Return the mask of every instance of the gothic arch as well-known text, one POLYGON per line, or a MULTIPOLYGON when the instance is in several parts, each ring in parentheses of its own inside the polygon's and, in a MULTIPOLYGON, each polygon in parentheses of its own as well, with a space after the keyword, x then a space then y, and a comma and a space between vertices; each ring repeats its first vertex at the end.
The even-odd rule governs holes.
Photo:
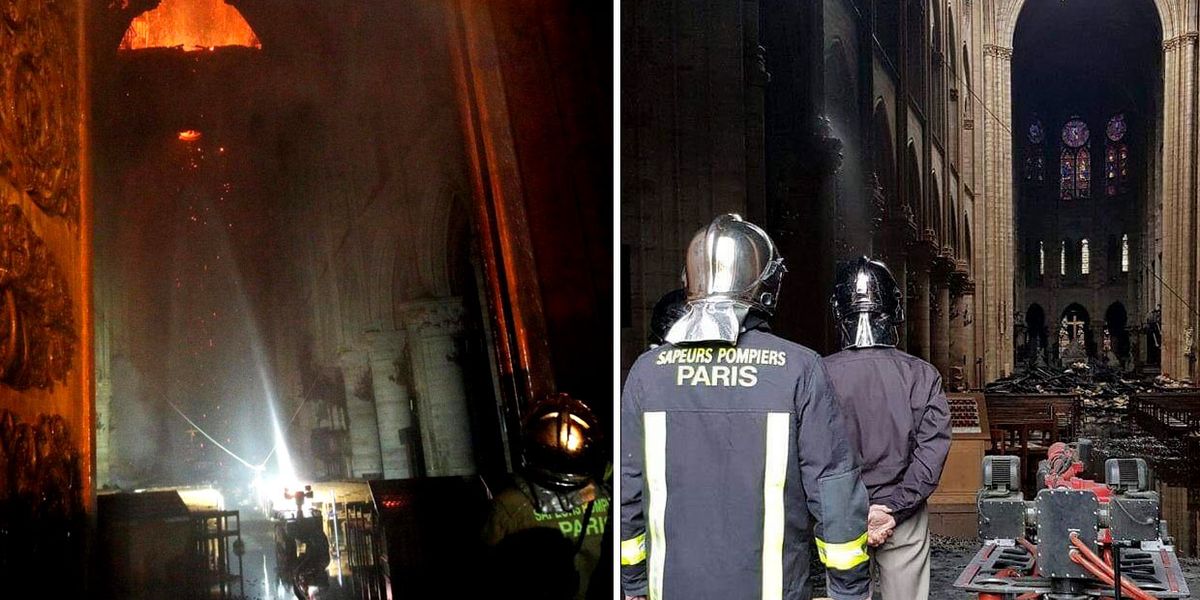
POLYGON ((1088 356, 1095 356, 1095 346, 1093 328, 1089 310, 1082 304, 1078 302, 1072 302, 1065 307, 1060 313, 1058 323, 1053 325, 1057 332, 1064 319, 1069 323, 1074 322, 1081 322, 1083 327, 1086 352, 1088 356))
POLYGON ((885 101, 880 97, 876 101, 873 111, 872 120, 872 154, 873 168, 886 200, 891 205, 899 200, 896 183, 896 158, 893 140, 893 133, 885 101))
MULTIPOLYGON (((1196 23, 1197 3, 1185 3, 1181 10, 1180 3, 1173 0, 1152 0, 1156 8, 1156 12, 1160 22, 1163 41, 1169 40, 1183 33, 1182 28, 1187 27, 1187 23, 1196 23), (1189 14, 1183 15, 1182 10, 1186 10, 1189 14)), ((1021 12, 1028 0, 1001 0, 996 10, 996 45, 1008 49, 1012 49, 1015 31, 1021 12)))
POLYGON ((945 144, 947 130, 945 126, 946 110, 946 65, 945 48, 942 25, 942 7, 935 3, 930 6, 931 14, 931 44, 930 48, 931 94, 931 100, 928 109, 929 120, 932 125, 933 133, 945 144))
POLYGON ((973 253, 973 245, 970 220, 968 215, 964 210, 963 221, 963 257, 967 260, 969 272, 973 273, 975 264, 973 253))
POLYGON ((936 235, 936 241, 939 246, 944 244, 948 238, 946 231, 943 226, 943 217, 944 211, 942 206, 943 200, 941 193, 941 185, 937 171, 931 170, 930 175, 931 191, 929 195, 929 213, 927 222, 936 235))
POLYGON ((1105 326, 1109 331, 1114 353, 1119 357, 1126 357, 1129 353, 1129 337, 1127 329, 1128 323, 1128 314, 1124 304, 1120 300, 1109 305, 1105 312, 1105 326))
POLYGON ((1046 314, 1042 306, 1037 303, 1033 303, 1027 309, 1025 315, 1025 321, 1028 349, 1033 349, 1040 352, 1046 345, 1048 341, 1049 333, 1046 320, 1046 314))
POLYGON ((463 257, 463 252, 469 252, 469 209, 464 191, 443 187, 410 206, 411 214, 404 217, 406 223, 419 223, 418 227, 401 227, 390 230, 403 232, 389 238, 388 245, 393 252, 391 261, 384 264, 391 265, 390 283, 391 287, 389 310, 395 311, 401 304, 421 299, 450 297, 463 286, 457 268, 463 257))
POLYGON ((907 178, 906 192, 904 201, 912 211, 917 221, 918 230, 928 225, 928 206, 924 199, 922 191, 922 180, 919 159, 916 150, 914 141, 910 139, 907 145, 905 171, 907 178))
POLYGON ((957 258, 962 258, 962 253, 959 222, 958 215, 958 202, 952 191, 949 202, 949 208, 947 214, 950 217, 946 220, 949 228, 949 237, 948 244, 953 250, 957 258))

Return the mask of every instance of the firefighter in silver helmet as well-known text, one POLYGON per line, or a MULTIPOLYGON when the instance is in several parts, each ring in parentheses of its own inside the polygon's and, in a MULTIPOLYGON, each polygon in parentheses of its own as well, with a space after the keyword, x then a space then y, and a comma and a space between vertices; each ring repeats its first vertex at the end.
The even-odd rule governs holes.
POLYGON ((760 228, 732 214, 719 216, 693 239, 686 253, 685 286, 688 292, 688 312, 668 331, 667 342, 639 356, 624 385, 621 404, 621 565, 623 593, 629 598, 755 598, 765 600, 807 600, 811 594, 808 582, 809 548, 813 538, 829 575, 829 594, 838 600, 860 600, 868 594, 866 541, 867 499, 852 446, 847 443, 841 415, 816 353, 771 334, 767 321, 777 306, 783 262, 769 236, 760 228))
POLYGON ((773 314, 778 300, 781 281, 786 270, 772 240, 762 229, 733 213, 718 217, 705 229, 695 235, 687 251, 684 279, 688 303, 687 311, 668 331, 665 341, 675 344, 704 341, 736 344, 743 323, 752 310, 761 316, 773 314))
POLYGON ((610 511, 611 487, 605 475, 607 465, 605 443, 596 417, 584 403, 565 394, 555 394, 537 404, 522 422, 523 464, 512 485, 495 496, 483 536, 485 543, 491 547, 496 579, 505 588, 496 596, 561 600, 583 600, 602 554, 602 539, 610 511))
POLYGON ((823 360, 846 419, 850 442, 859 453, 864 465, 862 476, 872 502, 869 532, 873 565, 884 598, 927 599, 929 592, 929 537, 926 500, 937 487, 950 443, 949 411, 940 376, 933 366, 896 348, 899 341, 898 326, 904 322, 903 295, 890 270, 881 262, 861 256, 839 267, 831 303, 843 350, 823 360))

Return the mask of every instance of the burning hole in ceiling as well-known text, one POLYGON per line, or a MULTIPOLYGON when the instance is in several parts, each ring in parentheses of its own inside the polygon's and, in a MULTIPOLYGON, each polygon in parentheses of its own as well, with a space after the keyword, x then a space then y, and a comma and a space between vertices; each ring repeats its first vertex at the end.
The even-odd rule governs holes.
POLYGON ((237 10, 222 0, 163 0, 157 7, 138 16, 131 22, 119 46, 120 50, 134 50, 150 48, 180 48, 186 51, 208 50, 225 46, 244 46, 261 50, 261 43, 254 31, 237 10))

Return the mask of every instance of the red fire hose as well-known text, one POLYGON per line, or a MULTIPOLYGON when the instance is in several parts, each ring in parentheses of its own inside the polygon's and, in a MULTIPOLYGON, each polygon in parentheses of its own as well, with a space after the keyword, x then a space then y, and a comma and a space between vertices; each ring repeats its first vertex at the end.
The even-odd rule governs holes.
POLYGON ((1031 566, 1031 574, 1034 576, 1038 576, 1038 569, 1036 561, 1037 553, 1037 546, 1025 538, 1018 538, 1018 541, 1034 559, 1034 561, 1031 566))
MULTIPOLYGON (((1105 564, 1079 537, 1077 533, 1071 533, 1070 539, 1073 546, 1071 560, 1079 564, 1099 579, 1108 585, 1114 585, 1114 574, 1112 568, 1105 564)), ((1127 578, 1121 577, 1121 590, 1136 600, 1157 600, 1152 596, 1142 590, 1127 578)))
MULTIPOLYGON (((1085 558, 1078 550, 1072 549, 1070 553, 1071 560, 1085 569, 1094 577, 1106 585, 1110 587, 1114 585, 1114 581, 1110 571, 1100 565, 1093 563, 1085 558)), ((1157 600, 1153 597, 1134 585, 1122 576, 1122 591, 1134 600, 1157 600)))

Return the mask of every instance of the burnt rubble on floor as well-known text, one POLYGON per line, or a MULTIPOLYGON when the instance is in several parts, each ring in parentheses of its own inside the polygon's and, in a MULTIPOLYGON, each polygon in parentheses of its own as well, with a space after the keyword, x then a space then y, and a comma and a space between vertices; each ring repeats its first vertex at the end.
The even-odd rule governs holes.
POLYGON ((1099 364, 1080 361, 1062 369, 1033 365, 1026 366, 1023 370, 985 385, 985 393, 1037 394, 1077 394, 1084 409, 1126 409, 1131 396, 1135 394, 1195 389, 1190 383, 1180 381, 1161 375, 1143 378, 1129 377, 1122 371, 1099 364))

